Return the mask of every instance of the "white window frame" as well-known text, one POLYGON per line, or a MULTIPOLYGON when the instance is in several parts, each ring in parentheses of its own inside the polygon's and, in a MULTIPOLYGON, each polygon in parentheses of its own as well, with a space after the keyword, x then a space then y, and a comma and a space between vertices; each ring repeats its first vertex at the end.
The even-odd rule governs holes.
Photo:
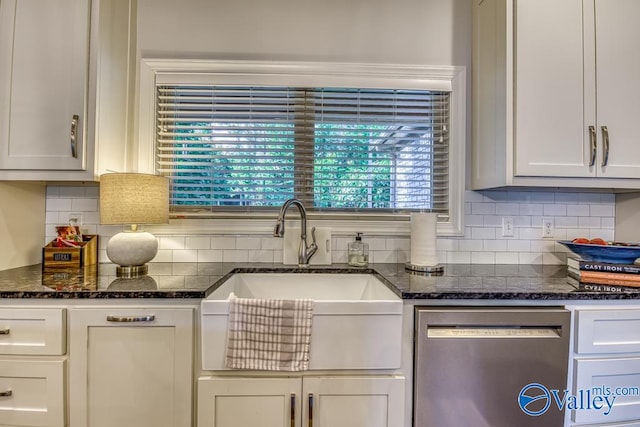
MULTIPOLYGON (((156 85, 165 83, 212 84, 244 84, 319 87, 351 87, 451 91, 450 104, 449 193, 449 221, 438 223, 437 232, 439 236, 462 236, 464 229, 463 221, 464 215, 463 207, 466 134, 466 68, 456 66, 422 66, 304 62, 236 61, 168 59, 148 59, 141 59, 139 74, 139 94, 135 133, 137 137, 133 152, 133 165, 138 172, 155 173, 155 131, 156 85)), ((155 234, 270 234, 273 230, 275 214, 226 213, 213 214, 208 219, 184 218, 172 218, 169 226, 158 226, 150 227, 155 234)), ((379 214, 347 213, 329 216, 310 212, 309 217, 311 222, 331 229, 333 234, 353 234, 356 230, 371 235, 405 235, 410 232, 409 214, 379 214)))

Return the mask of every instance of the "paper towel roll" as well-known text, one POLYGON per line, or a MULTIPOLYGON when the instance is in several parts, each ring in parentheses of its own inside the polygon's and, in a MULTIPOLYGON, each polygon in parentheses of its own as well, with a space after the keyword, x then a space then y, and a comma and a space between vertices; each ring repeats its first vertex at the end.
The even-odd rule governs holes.
POLYGON ((438 264, 436 249, 437 213, 411 213, 410 238, 411 264, 418 266, 434 266, 438 264))

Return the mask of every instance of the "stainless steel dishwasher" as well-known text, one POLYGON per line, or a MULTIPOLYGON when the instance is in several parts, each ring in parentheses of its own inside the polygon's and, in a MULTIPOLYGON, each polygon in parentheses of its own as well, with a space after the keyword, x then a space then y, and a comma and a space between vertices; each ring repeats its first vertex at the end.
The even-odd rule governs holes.
POLYGON ((543 396, 545 390, 558 390, 561 399, 566 386, 568 363, 570 313, 562 308, 529 308, 459 307, 455 308, 417 307, 415 314, 414 427, 529 427, 563 427, 564 412, 553 404, 553 393, 543 396), (535 415, 528 415, 520 406, 531 397, 532 401, 523 406, 535 415), (535 386, 523 391, 530 384, 537 384, 545 388, 535 386), (536 401, 529 394, 539 395, 536 401))

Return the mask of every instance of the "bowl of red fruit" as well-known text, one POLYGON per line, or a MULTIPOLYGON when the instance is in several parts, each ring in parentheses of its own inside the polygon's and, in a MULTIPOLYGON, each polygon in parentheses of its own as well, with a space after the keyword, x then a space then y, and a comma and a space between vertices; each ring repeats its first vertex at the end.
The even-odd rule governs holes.
POLYGON ((600 238, 589 239, 585 238, 577 238, 572 240, 562 240, 558 242, 580 257, 582 260, 619 264, 633 264, 636 259, 640 258, 640 244, 617 242, 608 242, 600 238))

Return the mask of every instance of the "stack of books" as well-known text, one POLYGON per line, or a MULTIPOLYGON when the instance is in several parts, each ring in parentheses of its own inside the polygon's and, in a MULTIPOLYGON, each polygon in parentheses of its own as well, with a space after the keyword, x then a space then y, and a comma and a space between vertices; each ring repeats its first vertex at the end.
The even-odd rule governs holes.
POLYGON ((578 258, 567 257, 567 265, 568 279, 570 283, 576 285, 580 289, 596 291, 615 292, 631 292, 636 291, 640 292, 640 264, 617 264, 582 260, 578 258))

